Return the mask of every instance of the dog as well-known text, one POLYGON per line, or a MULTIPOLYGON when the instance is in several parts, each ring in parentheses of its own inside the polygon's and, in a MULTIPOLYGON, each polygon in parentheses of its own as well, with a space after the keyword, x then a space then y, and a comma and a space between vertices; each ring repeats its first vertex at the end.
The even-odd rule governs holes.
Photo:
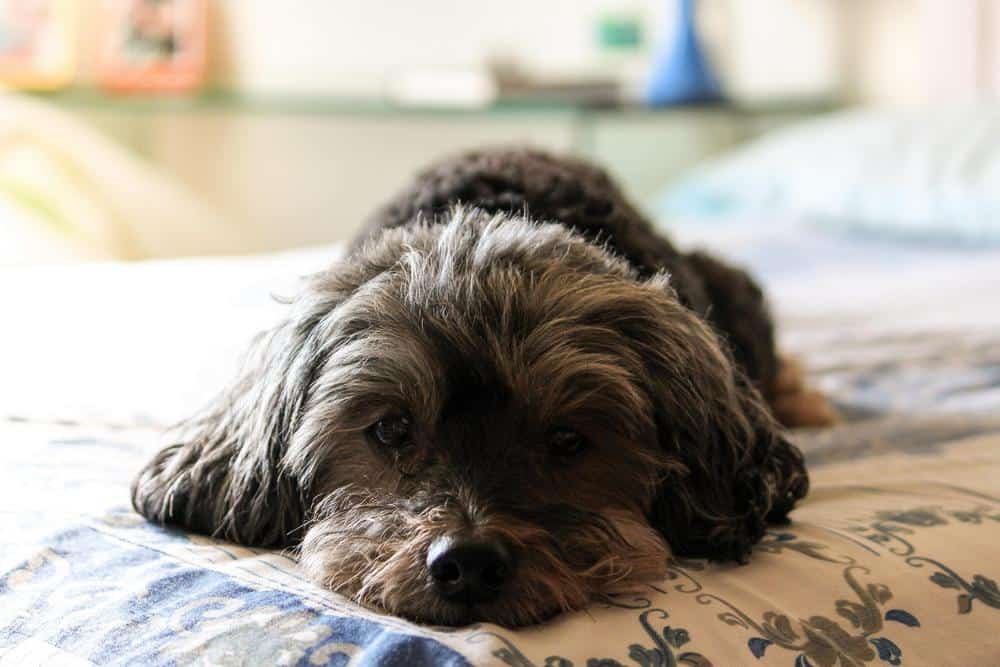
POLYGON ((672 555, 744 563, 769 522, 781 522, 809 488, 802 453, 787 440, 774 412, 787 424, 827 422, 827 408, 811 394, 781 365, 763 293, 747 274, 702 253, 682 253, 656 232, 602 170, 581 161, 527 149, 495 149, 451 157, 428 168, 373 215, 344 258, 308 280, 283 323, 259 336, 239 377, 139 473, 132 487, 133 506, 149 520, 257 547, 293 548, 310 579, 363 605, 423 623, 457 625, 483 621, 516 628, 584 607, 595 598, 662 577, 672 555))

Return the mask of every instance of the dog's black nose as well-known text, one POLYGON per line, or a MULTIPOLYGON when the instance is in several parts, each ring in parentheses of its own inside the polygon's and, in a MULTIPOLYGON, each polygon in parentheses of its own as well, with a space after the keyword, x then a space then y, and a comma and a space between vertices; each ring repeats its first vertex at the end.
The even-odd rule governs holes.
POLYGON ((446 537, 437 539, 428 551, 427 566, 435 586, 442 597, 450 601, 472 603, 486 602, 496 598, 513 571, 513 560, 509 551, 504 544, 497 540, 446 537))

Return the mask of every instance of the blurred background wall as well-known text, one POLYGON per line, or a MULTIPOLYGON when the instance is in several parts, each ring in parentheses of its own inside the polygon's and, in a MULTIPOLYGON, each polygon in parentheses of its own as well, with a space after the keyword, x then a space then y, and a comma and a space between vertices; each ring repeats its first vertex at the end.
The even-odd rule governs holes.
MULTIPOLYGON (((646 55, 671 28, 673 2, 662 0, 434 0, 379 0, 363 2, 352 0, 216 0, 211 4, 210 83, 249 93, 378 95, 399 69, 417 66, 478 66, 494 60, 514 61, 533 71, 570 77, 608 67, 595 41, 595 27, 603 14, 635 15, 644 29, 640 52, 646 55)), ((852 103, 913 105, 933 102, 942 91, 985 92, 1000 88, 1000 4, 992 0, 702 0, 698 7, 701 29, 728 92, 737 99, 824 95, 852 103)), ((84 39, 81 49, 81 81, 91 79, 96 49, 84 39)), ((83 35, 91 34, 100 2, 82 2, 83 35)))
MULTIPOLYGON (((85 120, 179 180, 243 231, 229 246, 235 252, 280 248, 345 239, 371 210, 418 167, 443 154, 485 144, 526 143, 584 155, 610 167, 639 202, 648 202, 663 186, 698 163, 770 129, 833 110, 854 106, 916 107, 993 100, 1000 89, 1000 3, 995 0, 698 0, 697 26, 727 103, 697 108, 648 109, 639 104, 595 108, 579 96, 597 81, 622 80, 630 90, 640 91, 659 44, 673 35, 676 0, 290 0, 208 0, 207 70, 202 90, 186 95, 108 95, 99 90, 101 14, 113 0, 61 0, 74 5, 79 19, 78 67, 70 89, 44 98, 85 120), (439 80, 480 94, 498 72, 516 81, 542 81, 559 94, 511 105, 487 95, 480 100, 434 100, 439 80), (633 29, 624 48, 598 36, 610 24, 633 29), (419 104, 399 104, 393 97, 401 87, 422 97, 419 104)), ((22 4, 36 0, 0 0, 0 5, 22 4)))

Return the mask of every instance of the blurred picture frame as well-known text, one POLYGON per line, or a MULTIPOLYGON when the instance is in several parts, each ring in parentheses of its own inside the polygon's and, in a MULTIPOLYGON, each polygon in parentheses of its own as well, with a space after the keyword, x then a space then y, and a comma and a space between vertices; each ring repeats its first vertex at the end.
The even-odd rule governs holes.
POLYGON ((75 0, 0 0, 0 83, 7 88, 37 90, 55 90, 69 85, 75 77, 77 17, 75 0))
POLYGON ((103 0, 103 7, 98 79, 104 89, 122 92, 186 92, 195 90, 203 85, 206 71, 207 31, 207 0, 103 0))

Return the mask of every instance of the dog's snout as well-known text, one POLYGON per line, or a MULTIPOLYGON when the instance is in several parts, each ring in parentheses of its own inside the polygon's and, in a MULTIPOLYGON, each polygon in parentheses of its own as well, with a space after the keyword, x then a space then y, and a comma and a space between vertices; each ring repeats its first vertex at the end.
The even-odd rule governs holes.
POLYGON ((443 537, 434 542, 428 552, 427 565, 430 576, 440 595, 447 600, 454 602, 463 602, 471 604, 490 601, 498 596, 505 583, 513 573, 514 562, 509 549, 499 540, 459 537, 443 537))

